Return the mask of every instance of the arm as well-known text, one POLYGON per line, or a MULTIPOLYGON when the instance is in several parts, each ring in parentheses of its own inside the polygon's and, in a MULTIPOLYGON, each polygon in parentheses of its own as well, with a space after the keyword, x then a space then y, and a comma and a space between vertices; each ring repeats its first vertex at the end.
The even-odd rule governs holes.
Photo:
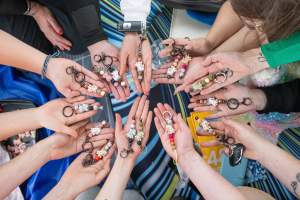
POLYGON ((123 192, 125 189, 129 179, 134 166, 134 162, 129 162, 118 156, 115 162, 110 174, 107 179, 105 183, 97 197, 96 200, 103 200, 108 199, 121 200, 123 196, 123 192), (111 187, 115 189, 112 191, 111 187), (119 175, 122 174, 121 176, 119 175))
POLYGON ((1 124, 5 124, 5 126, 1 126, 0 129, 0 141, 4 140, 18 133, 31 130, 35 130, 41 128, 41 126, 39 120, 37 116, 37 111, 36 107, 31 109, 20 110, 16 111, 3 113, 0 114, 0 120, 1 124), (17 125, 16 127, 16 123, 17 121, 17 125))
MULTIPOLYGON (((22 183, 29 177, 38 169, 49 161, 54 160, 60 159, 74 154, 82 151, 82 145, 85 140, 88 128, 95 127, 95 124, 88 124, 86 120, 76 124, 72 127, 80 133, 80 137, 76 139, 66 135, 59 133, 53 135, 39 142, 19 156, 4 165, 0 166, 0 171, 1 175, 0 179, 1 189, 0 194, 0 198, 3 199, 13 190, 22 183), (17 176, 11 176, 17 172, 17 176)), ((95 148, 100 148, 106 143, 106 139, 112 138, 112 134, 110 132, 109 137, 102 137, 92 136, 93 144, 95 148)))
POLYGON ((245 198, 234 186, 227 181, 219 174, 214 170, 200 157, 196 151, 195 151, 184 154, 185 155, 180 158, 179 163, 182 168, 197 188, 206 199, 211 199, 215 200, 220 199, 224 199, 224 194, 226 197, 226 199, 239 200, 244 200, 245 198))
POLYGON ((0 0, 0 14, 3 15, 22 15, 26 12, 27 8, 27 4, 26 0, 0 0))
POLYGON ((281 113, 299 112, 300 110, 300 80, 298 79, 284 84, 282 84, 264 88, 260 88, 261 92, 265 94, 266 98, 266 101, 264 109, 260 112, 264 113, 273 112, 283 112, 281 113))
POLYGON ((12 36, 3 31, 0 30, 0 63, 6 65, 14 66, 19 68, 39 74, 41 73, 42 68, 46 55, 43 53, 24 43, 12 36), (16 50, 22 53, 19 53, 17 57, 16 55, 16 50))
POLYGON ((48 140, 43 140, 27 150, 26 152, 0 167, 1 178, 0 179, 1 189, 0 194, 0 198, 3 199, 12 191, 21 184, 37 170, 47 162, 48 162, 50 157, 49 154, 50 145, 48 140), (12 174, 16 174, 14 173, 18 172, 18 176, 12 176, 12 174), (29 166, 28 163, 32 163, 29 166))
POLYGON ((217 47, 222 44, 222 43, 233 35, 240 30, 243 26, 243 24, 239 17, 234 11, 231 5, 230 1, 226 1, 221 8, 215 21, 206 38, 211 44, 213 49, 217 47))
POLYGON ((276 146, 266 141, 266 145, 260 146, 258 152, 261 152, 258 161, 264 166, 288 188, 295 196, 299 198, 300 196, 300 161, 288 153, 284 151, 276 146))

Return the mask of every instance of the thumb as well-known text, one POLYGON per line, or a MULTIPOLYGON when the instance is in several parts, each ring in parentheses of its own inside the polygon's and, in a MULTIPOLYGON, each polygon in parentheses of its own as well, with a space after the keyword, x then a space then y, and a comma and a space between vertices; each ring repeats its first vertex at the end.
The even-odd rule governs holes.
POLYGON ((49 22, 51 26, 57 34, 61 35, 63 34, 63 30, 62 28, 57 22, 53 16, 52 15, 49 19, 48 17, 48 22, 49 22))
POLYGON ((64 124, 61 130, 61 132, 69 135, 75 138, 77 138, 78 134, 75 129, 69 127, 65 125, 64 124))
POLYGON ((120 59, 120 74, 122 77, 125 73, 127 68, 127 61, 128 57, 127 54, 122 51, 122 50, 121 48, 120 59))
POLYGON ((122 129, 122 119, 119 113, 116 113, 115 115, 116 119, 115 126, 115 134, 117 135, 121 133, 122 129))
POLYGON ((181 85, 175 89, 174 94, 175 95, 182 91, 184 91, 187 85, 187 83, 186 85, 185 83, 181 85))
POLYGON ((228 126, 232 128, 237 132, 239 133, 241 132, 245 132, 246 129, 248 129, 247 125, 241 123, 230 119, 222 118, 223 123, 228 126))
POLYGON ((209 66, 214 63, 214 62, 217 58, 217 56, 215 55, 210 55, 209 57, 208 55, 202 63, 203 66, 205 67, 209 66))

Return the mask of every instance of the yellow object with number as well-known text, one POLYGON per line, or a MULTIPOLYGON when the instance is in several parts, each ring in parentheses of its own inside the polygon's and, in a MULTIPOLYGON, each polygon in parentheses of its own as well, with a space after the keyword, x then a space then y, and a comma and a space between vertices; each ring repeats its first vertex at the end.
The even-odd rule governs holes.
POLYGON ((198 126, 199 126, 199 122, 195 119, 204 119, 212 113, 206 112, 193 112, 190 117, 187 118, 187 121, 190 128, 192 132, 193 139, 196 145, 200 148, 203 155, 203 159, 213 168, 218 171, 220 170, 221 166, 221 157, 224 147, 221 145, 210 147, 202 147, 201 148, 200 143, 204 142, 208 142, 214 140, 216 136, 199 136, 196 131, 198 126))

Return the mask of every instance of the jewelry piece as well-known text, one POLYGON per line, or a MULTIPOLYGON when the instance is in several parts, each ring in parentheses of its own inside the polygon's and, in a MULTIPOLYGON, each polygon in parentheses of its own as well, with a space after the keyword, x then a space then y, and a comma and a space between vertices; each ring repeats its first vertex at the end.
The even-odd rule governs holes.
POLYGON ((130 128, 126 135, 128 139, 129 144, 131 145, 134 140, 135 137, 137 133, 137 130, 135 128, 135 121, 133 121, 133 122, 130 126, 130 128))
POLYGON ((80 85, 83 87, 89 91, 87 92, 95 93, 99 94, 101 97, 105 96, 106 92, 99 87, 93 84, 86 82, 84 82, 80 85))
POLYGON ((187 53, 186 54, 182 60, 181 62, 182 62, 181 66, 180 67, 179 78, 182 79, 183 79, 188 68, 189 64, 192 59, 187 53))
POLYGON ((120 85, 123 87, 127 86, 126 85, 126 82, 122 80, 122 78, 119 73, 119 72, 116 67, 113 66, 114 60, 118 61, 118 58, 106 55, 103 53, 100 55, 98 55, 98 54, 94 56, 94 59, 98 64, 102 63, 103 65, 103 67, 99 67, 95 66, 93 67, 93 71, 108 81, 109 81, 116 87, 120 85))
POLYGON ((208 76, 199 80, 192 84, 192 90, 195 91, 200 91, 207 87, 209 84, 216 83, 220 84, 224 83, 227 79, 233 75, 233 71, 229 69, 224 69, 226 70, 222 70, 219 72, 211 74, 208 74, 208 76))
POLYGON ((92 105, 88 104, 79 104, 77 103, 72 106, 68 106, 70 105, 64 107, 62 111, 63 116, 65 117, 69 117, 73 116, 76 112, 77 110, 79 114, 80 113, 81 113, 93 110, 103 110, 103 106, 92 105))
POLYGON ((90 129, 91 137, 94 136, 100 135, 102 130, 107 124, 107 123, 104 119, 100 124, 99 126, 95 127, 93 127, 90 129))
POLYGON ((243 98, 242 101, 239 101, 239 100, 235 98, 231 98, 227 100, 219 99, 218 99, 214 97, 211 97, 207 99, 200 99, 198 102, 199 104, 209 106, 213 106, 215 107, 219 105, 220 104, 226 104, 229 109, 233 110, 238 109, 239 106, 242 105, 248 106, 252 104, 253 103, 251 98, 247 97, 243 98))
POLYGON ((198 134, 199 133, 204 132, 208 132, 210 134, 215 135, 214 129, 212 128, 207 120, 202 120, 198 117, 195 117, 195 119, 199 124, 196 130, 198 134))
POLYGON ((142 81, 144 77, 145 65, 142 60, 142 45, 145 40, 147 40, 147 38, 142 36, 140 36, 140 41, 138 49, 137 62, 135 63, 136 71, 137 69, 138 79, 140 81, 142 81))
POLYGON ((243 155, 243 154, 245 150, 245 146, 243 144, 239 143, 235 144, 230 145, 229 150, 229 162, 231 166, 235 166, 239 164, 241 162, 243 155))
POLYGON ((141 148, 142 144, 142 141, 144 137, 144 125, 142 121, 142 119, 140 119, 139 122, 138 131, 137 129, 137 134, 135 135, 135 139, 137 143, 141 148))
POLYGON ((165 129, 166 129, 166 133, 168 134, 169 141, 171 146, 173 150, 176 150, 175 137, 175 130, 173 126, 173 117, 171 113, 172 112, 166 111, 164 111, 162 115, 166 122, 167 123, 165 129))
POLYGON ((94 161, 92 153, 94 149, 94 146, 92 142, 88 140, 91 138, 87 136, 86 137, 86 138, 83 144, 82 145, 82 151, 84 152, 88 152, 88 153, 84 159, 83 159, 82 163, 83 167, 87 167, 95 163, 94 162, 94 161), (87 146, 90 145, 90 147, 87 146))
POLYGON ((73 66, 70 66, 66 68, 66 72, 68 75, 72 75, 73 79, 78 83, 81 85, 85 82, 85 74, 76 70, 73 66))
POLYGON ((121 158, 127 158, 128 156, 129 150, 125 149, 123 149, 120 153, 121 158))
POLYGON ((96 162, 103 159, 108 153, 112 146, 113 145, 111 141, 110 141, 100 150, 96 151, 96 152, 95 160, 96 162))

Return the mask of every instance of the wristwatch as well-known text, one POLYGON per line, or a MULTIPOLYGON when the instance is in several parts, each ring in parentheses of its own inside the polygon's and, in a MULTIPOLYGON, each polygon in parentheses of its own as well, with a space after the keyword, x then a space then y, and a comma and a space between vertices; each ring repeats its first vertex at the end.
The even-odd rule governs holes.
POLYGON ((117 27, 118 29, 118 31, 123 32, 136 32, 142 35, 146 35, 146 23, 145 23, 141 21, 125 21, 123 22, 119 22, 117 27))

